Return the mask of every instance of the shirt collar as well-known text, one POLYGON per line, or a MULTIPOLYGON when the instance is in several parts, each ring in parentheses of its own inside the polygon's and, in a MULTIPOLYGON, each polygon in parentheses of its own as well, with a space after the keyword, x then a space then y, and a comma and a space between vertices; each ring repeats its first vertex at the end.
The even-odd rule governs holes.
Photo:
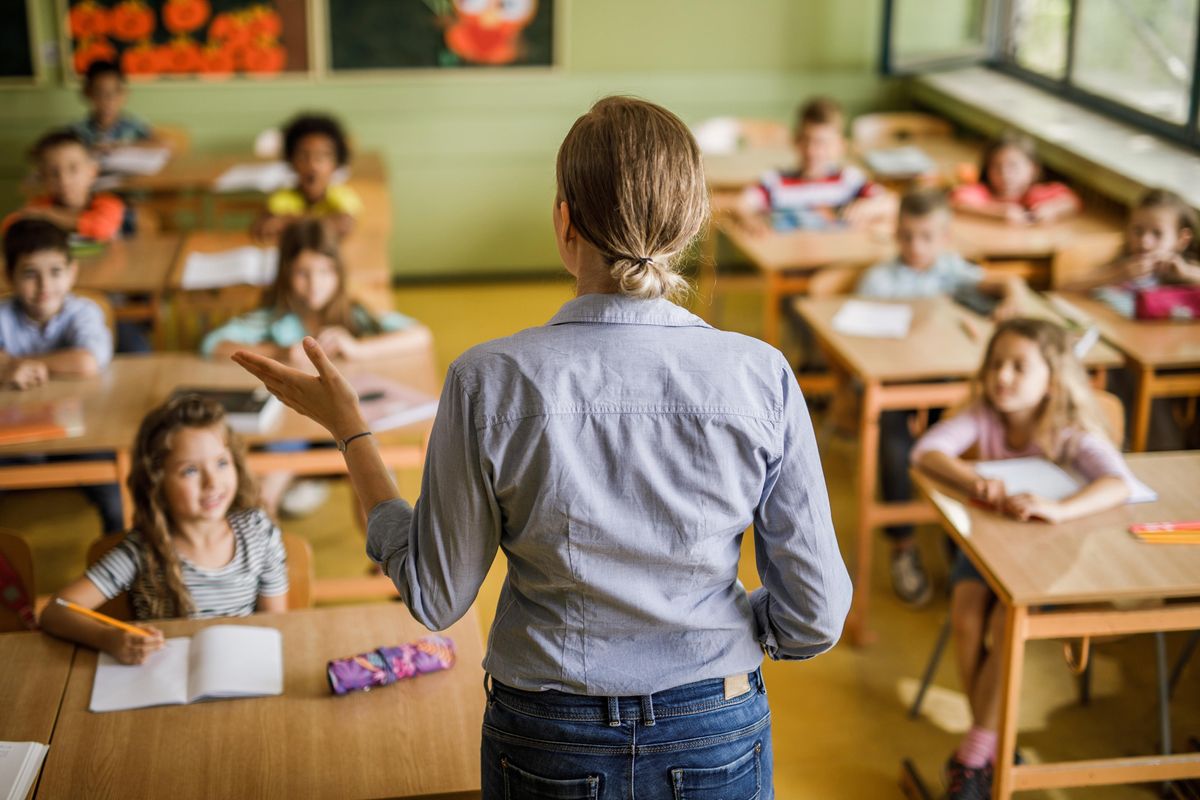
POLYGON ((698 317, 668 300, 660 298, 651 300, 635 298, 617 294, 592 293, 578 297, 566 303, 547 324, 556 325, 572 323, 599 323, 653 325, 671 327, 711 327, 698 317))

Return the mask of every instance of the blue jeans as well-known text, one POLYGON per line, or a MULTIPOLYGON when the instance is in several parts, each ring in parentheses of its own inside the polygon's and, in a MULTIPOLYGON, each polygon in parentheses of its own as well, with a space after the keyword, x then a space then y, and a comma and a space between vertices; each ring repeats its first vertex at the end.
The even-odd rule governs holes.
POLYGON ((493 681, 485 711, 481 752, 483 800, 555 800, 635 798, 639 800, 768 800, 773 797, 770 713, 760 670, 748 675, 750 690, 727 700, 722 678, 691 683, 643 697, 600 697, 568 694, 554 691, 526 692, 493 681))

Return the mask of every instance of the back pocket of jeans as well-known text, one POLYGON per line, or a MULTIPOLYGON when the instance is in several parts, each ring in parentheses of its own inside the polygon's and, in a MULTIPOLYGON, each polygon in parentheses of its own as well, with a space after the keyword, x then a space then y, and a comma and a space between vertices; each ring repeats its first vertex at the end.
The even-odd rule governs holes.
POLYGON ((594 800, 598 797, 600 781, 598 775, 572 779, 554 779, 542 777, 521 769, 510 762, 506 757, 501 762, 506 800, 594 800))
POLYGON ((671 770, 675 800, 756 800, 761 794, 761 743, 756 743, 750 751, 726 765, 712 768, 676 768, 671 770))

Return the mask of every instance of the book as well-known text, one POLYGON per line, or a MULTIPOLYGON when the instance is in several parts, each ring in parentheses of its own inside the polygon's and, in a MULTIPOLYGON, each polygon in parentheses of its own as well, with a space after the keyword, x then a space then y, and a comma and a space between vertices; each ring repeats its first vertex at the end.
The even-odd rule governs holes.
POLYGON ((372 430, 377 432, 401 427, 435 417, 439 399, 410 388, 371 374, 361 374, 349 377, 349 382, 359 396, 360 408, 365 420, 372 430))
POLYGON ((99 159, 101 170, 106 173, 115 173, 129 175, 155 175, 162 171, 171 156, 171 149, 164 147, 122 146, 102 154, 99 159))
MULTIPOLYGON (((1054 501, 1060 501, 1077 493, 1084 485, 1084 480, 1047 459, 1040 457, 1019 458, 975 463, 975 471, 983 477, 1003 480, 1006 494, 1011 495, 1030 493, 1054 501)), ((1135 478, 1127 504, 1153 502, 1159 498, 1153 489, 1135 478)))
POLYGON ((296 174, 289 164, 283 161, 270 161, 261 163, 247 163, 234 165, 215 179, 213 186, 215 191, 223 193, 256 191, 266 193, 293 186, 296 181, 296 174))
POLYGON ((0 445, 45 441, 81 436, 84 431, 82 401, 78 397, 31 405, 22 405, 0 408, 0 445))
POLYGON ((249 245, 224 251, 207 253, 195 252, 189 253, 185 261, 181 283, 183 289, 188 290, 210 289, 236 285, 266 286, 274 281, 278 267, 278 250, 274 248, 260 248, 249 245))
POLYGON ((911 324, 913 311, 911 306, 904 304, 877 303, 859 300, 848 300, 838 310, 832 320, 832 326, 835 331, 848 335, 861 337, 902 339, 907 337, 911 324))
POLYGON ((141 665, 123 665, 106 653, 100 653, 89 708, 94 713, 166 705, 180 705, 209 700, 278 695, 283 693, 282 635, 278 629, 238 625, 215 625, 204 629, 192 636, 167 639, 162 649, 154 653, 141 665))
POLYGON ((870 170, 879 177, 898 178, 922 175, 935 171, 936 166, 926 153, 916 146, 901 146, 903 147, 874 149, 866 153, 865 159, 870 170))
POLYGON ((225 410, 227 422, 232 430, 242 434, 260 434, 271 430, 278 422, 283 410, 283 404, 263 386, 252 389, 219 389, 195 387, 178 387, 171 394, 172 399, 183 395, 194 394, 219 403, 225 410))
POLYGON ((0 800, 25 800, 29 795, 48 750, 48 745, 36 742, 0 742, 0 800))

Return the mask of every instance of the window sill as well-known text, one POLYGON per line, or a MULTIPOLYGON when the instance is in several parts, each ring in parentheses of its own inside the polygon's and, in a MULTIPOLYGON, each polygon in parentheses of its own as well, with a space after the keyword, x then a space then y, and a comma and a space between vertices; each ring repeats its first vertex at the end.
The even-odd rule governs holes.
POLYGON ((909 87, 915 100, 946 115, 965 126, 990 135, 1007 128, 1015 128, 1034 138, 1044 163, 1081 184, 1128 205, 1148 188, 1161 187, 1177 192, 1194 207, 1200 207, 1200 157, 1195 152, 1089 110, 1012 77, 979 66, 947 72, 926 74, 913 79, 909 87))

